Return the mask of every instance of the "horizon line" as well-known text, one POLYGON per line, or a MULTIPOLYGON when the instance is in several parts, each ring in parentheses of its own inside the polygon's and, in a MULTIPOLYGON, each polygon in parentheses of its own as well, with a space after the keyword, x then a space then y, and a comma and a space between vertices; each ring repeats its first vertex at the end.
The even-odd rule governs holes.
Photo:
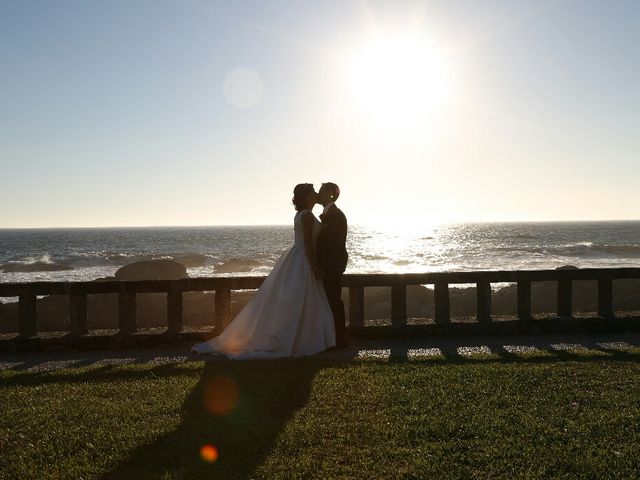
MULTIPOLYGON (((0 227, 0 230, 56 230, 89 229, 142 229, 165 228, 197 228, 220 227, 281 227, 290 226, 290 224, 280 224, 275 223, 271 224, 211 224, 189 225, 119 225, 97 226, 54 226, 36 227, 20 226, 0 227)), ((612 219, 592 219, 570 220, 491 220, 479 221, 475 220, 442 222, 434 224, 432 226, 445 225, 476 224, 500 224, 509 223, 513 224, 522 223, 594 223, 617 222, 640 222, 640 218, 632 219, 626 219, 614 218, 612 219)), ((357 223, 353 223, 354 226, 366 227, 368 226, 373 227, 380 226, 379 224, 357 223)))

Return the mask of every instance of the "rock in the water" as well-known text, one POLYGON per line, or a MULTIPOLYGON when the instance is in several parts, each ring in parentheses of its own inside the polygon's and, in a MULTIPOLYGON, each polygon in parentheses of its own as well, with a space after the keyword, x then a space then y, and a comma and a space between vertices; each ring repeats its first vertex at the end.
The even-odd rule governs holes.
POLYGON ((563 266, 557 267, 556 270, 578 270, 579 268, 575 266, 571 265, 565 265, 563 266))
POLYGON ((161 280, 180 279, 188 277, 185 266, 172 260, 152 260, 136 262, 120 268, 115 274, 116 280, 161 280))
POLYGON ((206 255, 195 253, 190 253, 186 254, 178 255, 173 257, 173 260, 180 263, 188 268, 196 267, 200 267, 205 265, 208 259, 206 255))

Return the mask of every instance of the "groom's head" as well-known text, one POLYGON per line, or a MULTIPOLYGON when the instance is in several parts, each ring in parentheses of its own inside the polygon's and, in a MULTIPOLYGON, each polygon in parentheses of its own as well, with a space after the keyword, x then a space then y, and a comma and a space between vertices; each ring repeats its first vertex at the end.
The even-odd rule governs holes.
POLYGON ((340 191, 339 187, 335 183, 327 182, 328 183, 323 183, 318 193, 318 203, 324 206, 336 201, 340 195, 340 191))

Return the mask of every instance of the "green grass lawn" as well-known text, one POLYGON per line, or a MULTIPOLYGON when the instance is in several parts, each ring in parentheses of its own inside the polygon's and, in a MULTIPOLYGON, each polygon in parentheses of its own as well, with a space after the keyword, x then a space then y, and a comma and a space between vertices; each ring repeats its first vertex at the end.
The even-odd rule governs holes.
POLYGON ((139 365, 76 368, 47 373, 2 372, 0 378, 0 479, 96 478, 238 479, 417 478, 640 478, 640 351, 613 353, 486 356, 469 360, 462 358, 384 361, 333 361, 313 359, 247 362, 197 362, 160 366, 139 365), (218 460, 209 463, 201 458, 200 448, 208 443, 218 447, 218 460))

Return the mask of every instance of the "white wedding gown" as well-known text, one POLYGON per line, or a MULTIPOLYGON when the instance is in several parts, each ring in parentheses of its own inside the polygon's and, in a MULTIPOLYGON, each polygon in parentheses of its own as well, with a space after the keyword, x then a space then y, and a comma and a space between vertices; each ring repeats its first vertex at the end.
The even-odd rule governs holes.
MULTIPOLYGON (((220 335, 206 342, 196 344, 193 348, 194 352, 221 354, 232 359, 265 359, 314 355, 335 345, 335 330, 333 316, 321 281, 317 280, 305 252, 302 215, 313 215, 309 209, 297 213, 294 219, 295 244, 280 257, 273 269, 253 297, 220 335)), ((314 245, 320 229, 320 222, 314 216, 313 239, 314 245)))

